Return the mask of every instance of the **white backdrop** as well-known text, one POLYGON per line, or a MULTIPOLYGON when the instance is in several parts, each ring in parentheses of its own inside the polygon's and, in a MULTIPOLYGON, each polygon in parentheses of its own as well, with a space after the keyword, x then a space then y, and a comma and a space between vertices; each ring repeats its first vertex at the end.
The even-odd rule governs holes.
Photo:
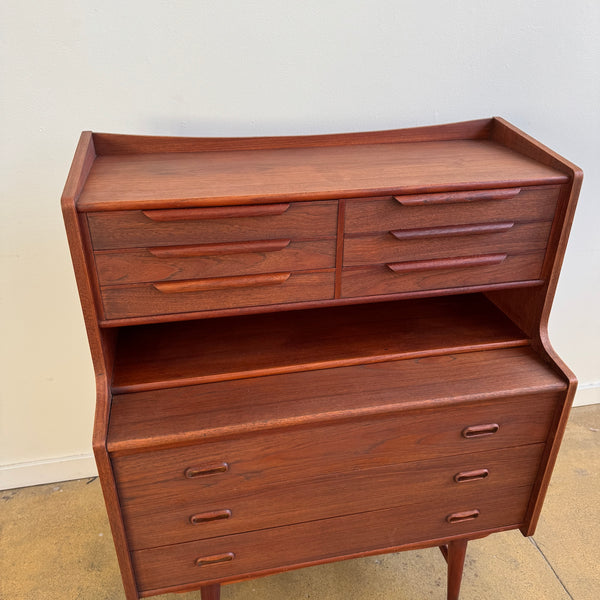
POLYGON ((342 0, 266 1, 184 0, 53 1, 3 0, 0 7, 0 143, 1 311, 0 488, 85 476, 94 472, 90 444, 94 397, 92 370, 59 208, 59 197, 81 129, 125 133, 208 136, 300 134, 385 129, 503 116, 583 168, 584 185, 551 321, 552 342, 581 380, 576 403, 600 402, 600 241, 600 159, 600 3, 595 0, 504 0, 370 1, 342 0))

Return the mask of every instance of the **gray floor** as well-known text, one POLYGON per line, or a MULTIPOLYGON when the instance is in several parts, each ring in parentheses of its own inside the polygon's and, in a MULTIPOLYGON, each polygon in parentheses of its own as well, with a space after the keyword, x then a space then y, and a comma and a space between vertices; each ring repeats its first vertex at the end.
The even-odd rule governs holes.
MULTIPOLYGON (((522 600, 595 600, 600 597, 600 560, 598 556, 600 517, 600 404, 573 410, 539 525, 534 537, 529 539, 514 531, 495 535, 471 543, 467 553, 461 600, 522 600)), ((5 600, 124 600, 110 532, 97 478, 0 492, 0 599, 5 600)), ((221 600, 368 600, 445 599, 445 563, 437 548, 340 562, 224 586, 221 600)), ((190 600, 201 598, 199 593, 164 595, 165 600, 190 600)))

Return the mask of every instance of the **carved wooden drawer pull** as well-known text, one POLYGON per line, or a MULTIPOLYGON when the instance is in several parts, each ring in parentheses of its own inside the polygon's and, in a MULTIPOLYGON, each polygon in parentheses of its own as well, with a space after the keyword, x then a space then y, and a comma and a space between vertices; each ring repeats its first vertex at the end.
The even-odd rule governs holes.
POLYGON ((232 514, 230 509, 224 509, 223 510, 219 510, 196 514, 191 516, 189 520, 191 524, 196 525, 209 522, 226 519, 230 518, 232 514))
POLYGON ((507 258, 507 254, 489 254, 487 255, 481 255, 438 259, 387 263, 386 266, 395 273, 399 273, 453 268, 474 267, 497 264, 501 263, 507 258))
POLYGON ((195 564, 200 567, 212 565, 231 561, 235 558, 235 554, 231 552, 207 557, 201 557, 195 560, 195 564))
POLYGON ((149 219, 156 222, 187 221, 192 220, 248 217, 271 216, 282 214, 288 210, 290 206, 289 202, 273 204, 241 206, 224 206, 200 208, 178 209, 168 209, 146 210, 141 212, 149 219))
POLYGON ((425 228, 390 230, 389 233, 398 240, 418 239, 434 237, 448 237, 462 235, 474 235, 505 232, 511 229, 514 225, 514 221, 504 221, 506 222, 473 224, 467 225, 444 226, 425 228))
POLYGON ((190 467, 186 469, 184 473, 185 477, 190 479, 205 476, 221 473, 228 471, 229 467, 228 463, 224 462, 220 463, 194 468, 196 467, 190 467))
POLYGON ((466 428, 462 431, 462 436, 467 439, 488 436, 497 433, 499 429, 499 425, 495 423, 491 423, 489 424, 484 424, 480 425, 470 426, 466 428))
POLYGON ((424 194, 400 196, 394 196, 395 200, 404 206, 419 206, 433 204, 444 204, 468 202, 483 200, 505 200, 513 197, 520 193, 521 188, 505 188, 507 189, 485 190, 424 194))
POLYGON ((458 483, 480 480, 487 478, 489 475, 488 469, 480 469, 478 470, 469 471, 461 472, 457 473, 454 477, 454 481, 458 483))
POLYGON ((266 240, 235 242, 230 242, 210 244, 203 244, 180 246, 161 246, 148 248, 149 253, 158 258, 184 258, 202 256, 222 255, 246 253, 253 252, 253 253, 272 252, 283 250, 291 243, 291 239, 275 239, 273 240, 266 240))
POLYGON ((480 511, 477 509, 467 511, 459 512, 451 514, 446 517, 446 521, 449 523, 459 523, 468 521, 476 519, 480 515, 480 511))
POLYGON ((183 293, 216 290, 235 288, 252 287, 282 284, 291 276, 291 272, 281 272, 279 273, 274 273, 251 275, 211 278, 192 280, 175 281, 152 283, 153 287, 157 290, 163 293, 183 293))

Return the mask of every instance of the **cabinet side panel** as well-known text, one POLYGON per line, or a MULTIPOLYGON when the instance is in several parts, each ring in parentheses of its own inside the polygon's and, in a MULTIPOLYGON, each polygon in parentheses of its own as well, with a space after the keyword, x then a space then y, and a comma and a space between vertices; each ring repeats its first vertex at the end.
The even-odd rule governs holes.
POLYGON ((127 600, 137 600, 138 596, 129 552, 125 543, 125 534, 106 446, 106 439, 110 408, 109 383, 112 377, 116 331, 101 330, 98 325, 99 317, 96 306, 93 284, 94 277, 86 248, 86 243, 80 225, 76 204, 96 156, 91 132, 84 132, 81 136, 67 180, 61 200, 61 206, 74 270, 95 373, 97 395, 93 435, 93 448, 115 544, 127 600))

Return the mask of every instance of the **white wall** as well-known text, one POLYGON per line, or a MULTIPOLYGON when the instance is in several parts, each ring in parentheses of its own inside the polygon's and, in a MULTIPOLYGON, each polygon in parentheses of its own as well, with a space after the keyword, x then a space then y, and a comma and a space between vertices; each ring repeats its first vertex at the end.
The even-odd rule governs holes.
POLYGON ((600 402, 599 317, 600 280, 599 210, 600 68, 600 4, 596 0, 408 1, 311 0, 307 1, 146 0, 33 2, 29 0, 3 0, 0 9, 0 156, 2 288, 0 455, 0 488, 89 475, 94 471, 90 448, 94 396, 92 371, 58 203, 80 130, 179 135, 255 135, 336 132, 407 127, 502 115, 581 166, 587 173, 551 323, 554 344, 582 381, 577 402, 600 402))

